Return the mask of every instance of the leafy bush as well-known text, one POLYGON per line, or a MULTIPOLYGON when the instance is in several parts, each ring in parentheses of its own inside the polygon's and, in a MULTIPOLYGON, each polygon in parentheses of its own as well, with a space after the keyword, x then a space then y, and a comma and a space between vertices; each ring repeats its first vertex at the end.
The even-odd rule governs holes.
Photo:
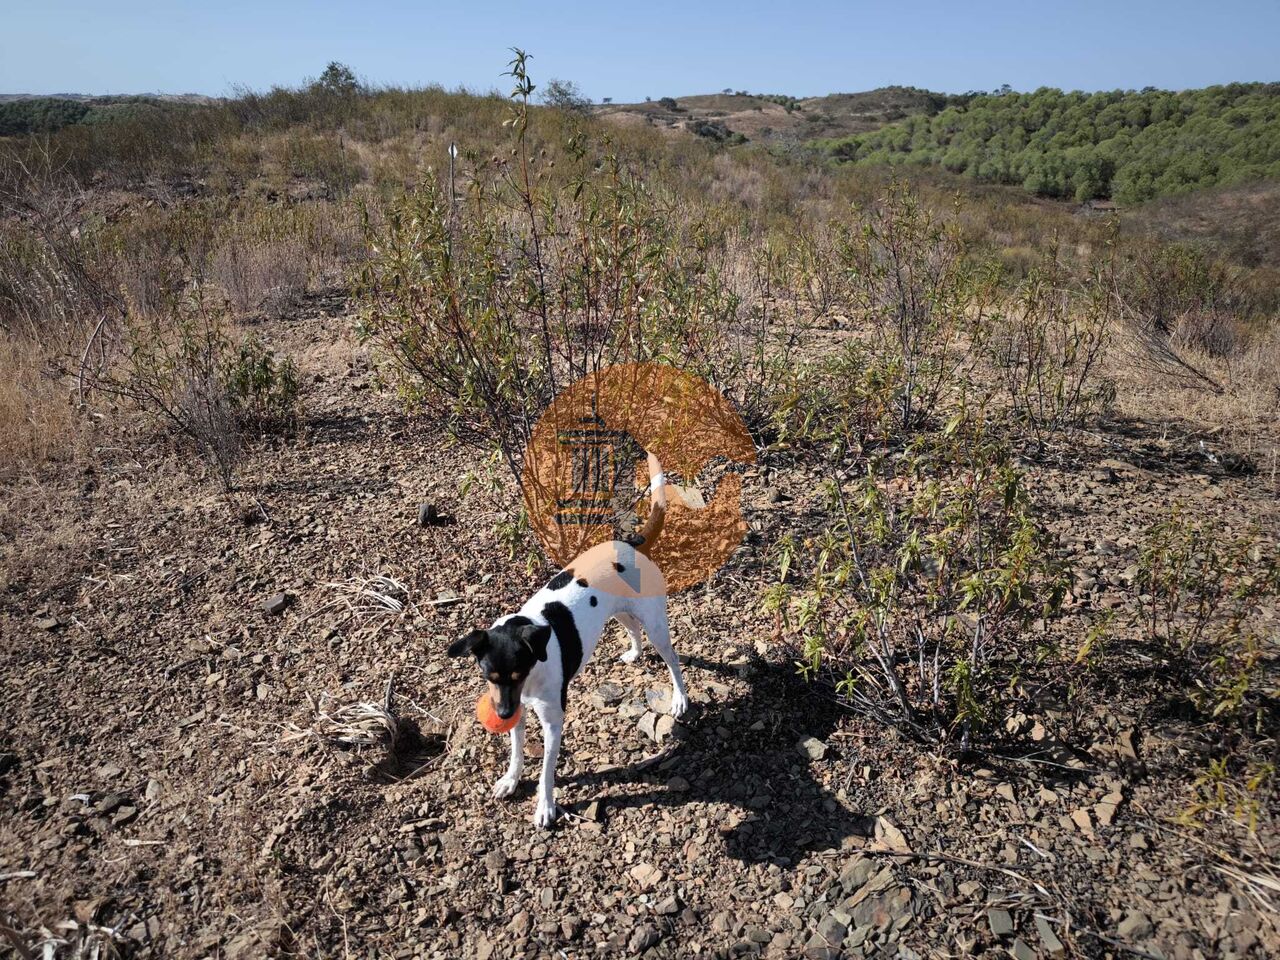
POLYGON ((290 424, 297 418, 299 385, 296 367, 290 358, 279 359, 258 337, 252 335, 243 339, 234 355, 225 363, 224 372, 226 386, 238 421, 261 430, 290 424))
POLYGON ((483 445, 496 445, 515 477, 534 423, 559 390, 585 375, 611 363, 657 361, 683 367, 748 402, 762 402, 766 392, 752 377, 772 377, 785 363, 787 353, 762 350, 762 339, 771 335, 767 311, 744 316, 743 298, 730 288, 725 259, 730 230, 713 217, 678 209, 672 198, 656 194, 604 144, 597 150, 579 134, 568 138, 564 166, 551 177, 548 164, 530 150, 528 98, 533 88, 520 53, 511 65, 516 86, 510 123, 515 133, 514 149, 473 170, 468 198, 455 206, 433 179, 391 201, 381 220, 370 217, 366 231, 371 255, 359 278, 362 329, 390 358, 392 375, 411 402, 427 402, 444 413, 456 436, 483 445))
MULTIPOLYGON (((1029 621, 1054 611, 1065 593, 1066 576, 1053 558, 1050 541, 1034 517, 1021 475, 1012 465, 1008 448, 987 434, 978 419, 958 414, 938 436, 919 436, 902 448, 860 449, 838 441, 828 453, 828 527, 800 544, 788 539, 774 550, 779 562, 779 584, 766 595, 766 608, 777 612, 797 648, 801 670, 810 676, 828 678, 851 708, 929 741, 956 741, 963 750, 1004 716, 1009 690, 1030 654, 1024 629, 1029 621)), ((870 390, 855 390, 855 421, 871 423, 882 394, 871 374, 861 379, 870 390)))
POLYGON ((1148 530, 1141 552, 1137 581, 1146 637, 1167 655, 1171 668, 1186 681, 1192 703, 1207 716, 1235 720, 1248 724, 1259 734, 1268 729, 1269 714, 1277 709, 1277 652, 1273 630, 1262 622, 1261 613, 1280 598, 1280 558, 1268 552, 1256 536, 1230 536, 1213 521, 1195 521, 1176 510, 1171 517, 1148 530))

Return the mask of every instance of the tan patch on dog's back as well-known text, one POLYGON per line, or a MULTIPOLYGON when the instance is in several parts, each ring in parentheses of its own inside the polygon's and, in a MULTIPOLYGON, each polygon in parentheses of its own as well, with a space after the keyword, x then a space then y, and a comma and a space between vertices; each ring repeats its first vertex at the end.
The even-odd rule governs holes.
POLYGON ((628 545, 614 541, 594 546, 582 554, 568 566, 576 578, 587 581, 589 588, 623 597, 662 596, 666 595, 666 584, 661 572, 654 562, 628 545))

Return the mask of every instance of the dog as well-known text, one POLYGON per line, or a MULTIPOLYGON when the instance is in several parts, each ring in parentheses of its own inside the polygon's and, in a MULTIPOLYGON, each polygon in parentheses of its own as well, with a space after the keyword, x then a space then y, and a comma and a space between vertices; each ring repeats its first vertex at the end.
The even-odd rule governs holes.
MULTIPOLYGON (((597 545, 583 553, 530 598, 517 613, 499 618, 491 628, 474 630, 448 646, 449 657, 474 656, 487 683, 496 715, 507 720, 523 705, 534 710, 543 729, 544 751, 533 821, 538 828, 549 828, 559 816, 554 797, 555 777, 570 682, 589 661, 608 621, 617 619, 630 635, 631 647, 620 659, 633 663, 640 654, 642 629, 669 669, 673 686, 670 715, 677 718, 687 712, 689 701, 680 665, 671 642, 664 579, 649 555, 662 529, 667 505, 665 478, 656 456, 648 454, 651 510, 644 527, 634 542, 613 541, 597 545)), ((511 755, 507 772, 493 785, 494 798, 508 798, 515 792, 524 766, 525 713, 516 725, 511 731, 511 755)))

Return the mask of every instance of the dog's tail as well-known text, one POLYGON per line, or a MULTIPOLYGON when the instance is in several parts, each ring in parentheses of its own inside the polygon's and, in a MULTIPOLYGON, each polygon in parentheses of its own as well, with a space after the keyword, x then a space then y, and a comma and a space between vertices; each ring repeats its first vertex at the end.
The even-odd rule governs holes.
POLYGON ((651 495, 651 509, 645 524, 639 535, 639 540, 634 549, 646 556, 651 556, 651 551, 663 528, 667 504, 665 478, 660 464, 654 453, 648 453, 648 466, 650 477, 649 491, 651 495))

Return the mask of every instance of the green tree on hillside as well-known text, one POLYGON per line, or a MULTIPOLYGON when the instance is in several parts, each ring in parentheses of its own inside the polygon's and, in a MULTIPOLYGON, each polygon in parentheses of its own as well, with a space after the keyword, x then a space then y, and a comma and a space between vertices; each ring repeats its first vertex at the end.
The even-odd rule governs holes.
POLYGON ((936 165, 983 182, 1018 184, 1037 194, 1081 200, 1108 196, 1128 204, 1213 186, 1280 177, 1280 84, 1230 84, 1177 93, 1153 89, 1084 93, 1045 88, 1027 94, 1006 90, 955 103, 932 116, 917 115, 871 132, 826 143, 832 157, 841 162, 883 165, 936 165))

